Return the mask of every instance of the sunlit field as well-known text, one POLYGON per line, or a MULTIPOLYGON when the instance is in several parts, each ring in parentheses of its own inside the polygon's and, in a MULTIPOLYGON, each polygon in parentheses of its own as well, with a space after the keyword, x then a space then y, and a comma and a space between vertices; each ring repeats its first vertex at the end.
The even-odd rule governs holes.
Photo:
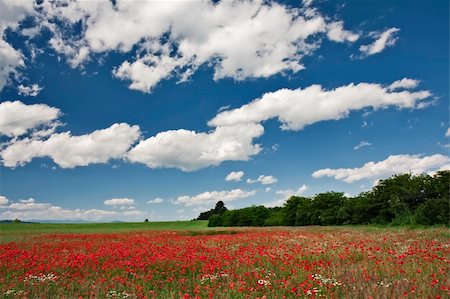
POLYGON ((183 230, 127 230, 95 233, 95 231, 74 233, 54 232, 27 229, 25 234, 17 230, 25 238, 16 238, 14 242, 4 240, 0 245, 0 297, 9 298, 304 298, 448 298, 450 287, 448 278, 450 253, 450 241, 448 228, 408 229, 361 227, 332 227, 228 229, 215 230, 205 228, 203 223, 197 223, 198 228, 183 230))

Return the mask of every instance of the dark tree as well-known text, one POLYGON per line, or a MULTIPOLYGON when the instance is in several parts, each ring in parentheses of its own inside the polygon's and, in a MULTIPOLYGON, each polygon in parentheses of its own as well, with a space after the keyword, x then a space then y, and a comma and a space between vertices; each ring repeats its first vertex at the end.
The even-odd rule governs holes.
POLYGON ((296 221, 296 217, 298 206, 301 200, 301 197, 295 196, 291 196, 287 201, 284 206, 284 208, 283 225, 288 226, 294 226, 296 221))
POLYGON ((222 214, 227 211, 227 208, 225 206, 223 201, 218 201, 216 204, 215 208, 208 211, 202 212, 197 218, 197 220, 209 220, 212 215, 218 214, 222 214))
POLYGON ((345 197, 342 192, 328 192, 322 193, 316 195, 311 203, 312 214, 311 217, 311 224, 318 225, 335 225, 342 224, 338 217, 338 213, 342 206, 345 200, 345 197))
POLYGON ((214 214, 209 218, 208 227, 215 227, 222 226, 223 224, 223 215, 221 214, 214 214))

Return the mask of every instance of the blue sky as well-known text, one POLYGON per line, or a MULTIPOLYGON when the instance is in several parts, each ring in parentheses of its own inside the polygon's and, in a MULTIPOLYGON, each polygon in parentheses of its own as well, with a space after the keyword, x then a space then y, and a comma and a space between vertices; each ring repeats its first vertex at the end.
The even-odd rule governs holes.
POLYGON ((330 190, 356 195, 371 188, 376 181, 399 172, 428 173, 449 168, 448 93, 449 72, 448 1, 315 1, 265 2, 257 1, 221 2, 195 1, 182 3, 105 1, 88 2, 20 1, 0 1, 0 180, 0 218, 103 221, 118 220, 130 221, 191 219, 223 199, 227 207, 238 208, 255 204, 282 205, 288 196, 295 194, 311 195, 330 190))

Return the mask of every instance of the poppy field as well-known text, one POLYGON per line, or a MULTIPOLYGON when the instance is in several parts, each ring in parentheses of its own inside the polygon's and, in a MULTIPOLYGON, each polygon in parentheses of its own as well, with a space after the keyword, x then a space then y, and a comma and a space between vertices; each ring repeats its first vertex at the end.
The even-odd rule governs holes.
POLYGON ((107 233, 61 233, 29 234, 24 239, 0 243, 0 297, 6 298, 278 298, 448 298, 450 294, 450 282, 448 278, 450 255, 450 241, 448 228, 410 229, 380 229, 365 227, 308 227, 304 228, 263 228, 223 230, 134 231, 107 233))

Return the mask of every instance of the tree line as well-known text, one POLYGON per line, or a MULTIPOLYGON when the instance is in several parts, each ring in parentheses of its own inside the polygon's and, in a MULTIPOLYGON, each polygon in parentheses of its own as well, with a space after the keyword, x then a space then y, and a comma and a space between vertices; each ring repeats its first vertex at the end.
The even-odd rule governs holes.
POLYGON ((370 191, 364 192, 354 197, 347 197, 341 192, 328 192, 317 194, 313 197, 291 196, 282 207, 269 208, 262 206, 253 206, 240 209, 228 210, 222 202, 218 202, 215 209, 202 213, 198 219, 209 219, 208 226, 212 227, 221 226, 283 226, 333 225, 378 224, 407 225, 427 225, 442 224, 449 225, 450 219, 450 171, 440 171, 432 176, 425 174, 418 175, 406 174, 395 175, 387 179, 379 181, 370 191))

